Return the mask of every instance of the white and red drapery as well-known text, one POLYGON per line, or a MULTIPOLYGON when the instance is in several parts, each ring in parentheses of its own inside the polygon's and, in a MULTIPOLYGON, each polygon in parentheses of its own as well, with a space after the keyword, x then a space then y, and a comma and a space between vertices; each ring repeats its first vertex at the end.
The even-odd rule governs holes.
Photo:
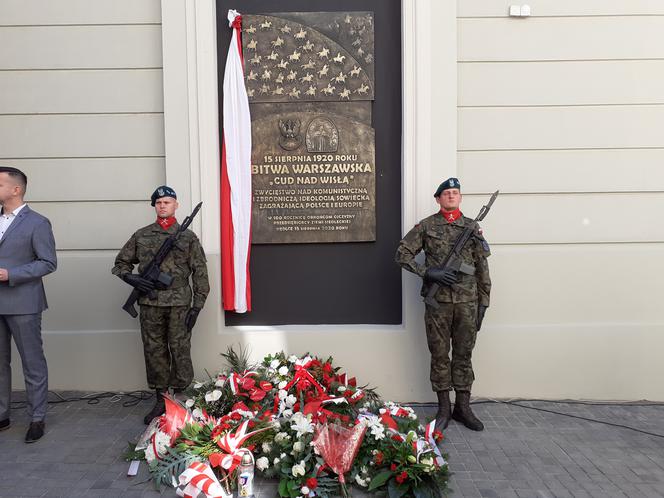
POLYGON ((241 33, 241 16, 236 10, 229 10, 228 15, 229 25, 233 31, 225 68, 223 83, 223 121, 221 179, 221 220, 222 296, 224 309, 240 313, 251 311, 251 302, 249 264, 251 236, 251 211, 252 201, 251 178, 251 125, 249 105, 244 78, 241 33))

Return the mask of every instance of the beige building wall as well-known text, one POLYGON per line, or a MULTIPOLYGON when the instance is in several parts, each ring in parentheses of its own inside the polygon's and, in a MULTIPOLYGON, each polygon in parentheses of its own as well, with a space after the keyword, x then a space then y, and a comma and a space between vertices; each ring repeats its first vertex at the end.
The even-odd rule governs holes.
MULTIPOLYGON (((506 1, 403 0, 404 125, 403 232, 435 210, 431 192, 442 179, 455 174, 464 182, 464 212, 473 216, 495 188, 503 192, 483 226, 492 246, 493 298, 476 350, 476 395, 498 397, 625 399, 664 399, 658 380, 664 372, 655 355, 664 346, 656 300, 662 293, 662 228, 656 217, 662 202, 662 86, 661 44, 656 43, 664 21, 664 7, 657 1, 531 1, 531 19, 509 19, 506 1)), ((166 182, 178 191, 184 216, 199 199, 205 205, 196 227, 208 255, 212 292, 193 335, 193 357, 199 378, 221 367, 220 353, 233 343, 248 346, 256 359, 275 350, 332 355, 340 365, 393 400, 431 401, 418 279, 404 273, 403 326, 333 326, 225 327, 220 306, 218 205, 219 161, 214 0, 73 1, 0 0, 3 23, 0 34, 14 38, 0 49, 0 92, 0 156, 30 174, 29 202, 53 220, 60 257, 60 270, 46 280, 51 309, 44 315, 44 337, 52 389, 125 390, 146 387, 138 324, 120 310, 128 287, 108 274, 114 255, 133 229, 152 220, 147 198, 155 185, 166 182)), ((20 361, 14 361, 14 386, 21 388, 20 361)))

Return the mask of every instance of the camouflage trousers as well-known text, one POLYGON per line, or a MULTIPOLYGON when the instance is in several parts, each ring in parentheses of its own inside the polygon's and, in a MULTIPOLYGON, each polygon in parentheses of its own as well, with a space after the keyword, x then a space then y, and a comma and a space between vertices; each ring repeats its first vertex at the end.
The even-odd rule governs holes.
POLYGON ((184 323, 184 319, 189 307, 183 306, 160 307, 156 306, 140 305, 140 322, 148 386, 152 389, 183 388, 188 387, 193 379, 193 369, 190 351, 191 332, 187 331, 184 323))
POLYGON ((453 389, 460 391, 470 391, 474 378, 471 358, 477 335, 476 319, 477 315, 477 301, 462 303, 451 303, 439 302, 440 308, 434 309, 427 304, 425 314, 425 322, 428 347, 431 354, 431 363, 430 378, 433 390, 437 392, 453 389))

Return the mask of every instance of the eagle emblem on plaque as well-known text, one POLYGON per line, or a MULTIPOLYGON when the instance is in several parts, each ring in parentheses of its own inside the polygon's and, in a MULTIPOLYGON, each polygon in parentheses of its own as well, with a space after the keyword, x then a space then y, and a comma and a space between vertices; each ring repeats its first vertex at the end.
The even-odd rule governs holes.
POLYGON ((294 150, 300 147, 301 143, 301 139, 299 136, 300 132, 301 122, 299 119, 284 119, 286 120, 279 119, 278 124, 281 136, 280 135, 279 143, 280 147, 285 150, 290 151, 294 150))

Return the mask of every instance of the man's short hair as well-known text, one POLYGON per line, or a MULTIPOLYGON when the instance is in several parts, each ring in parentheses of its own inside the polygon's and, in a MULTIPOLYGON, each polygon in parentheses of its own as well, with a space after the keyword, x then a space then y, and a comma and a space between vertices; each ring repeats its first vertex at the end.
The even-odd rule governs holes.
POLYGON ((0 173, 6 173, 15 181, 20 185, 24 195, 27 188, 27 176, 20 170, 16 168, 7 166, 0 166, 0 173))

